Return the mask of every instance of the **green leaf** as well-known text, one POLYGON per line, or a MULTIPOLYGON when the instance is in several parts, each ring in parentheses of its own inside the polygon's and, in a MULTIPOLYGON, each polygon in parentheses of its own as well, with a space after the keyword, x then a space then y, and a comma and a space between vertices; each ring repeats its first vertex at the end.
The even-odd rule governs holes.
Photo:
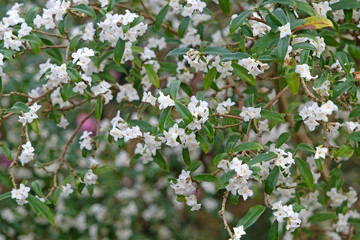
POLYGON ((351 112, 349 115, 349 118, 360 116, 360 106, 356 106, 351 112))
POLYGON ((315 159, 315 163, 317 167, 320 171, 324 171, 323 170, 322 160, 319 158, 317 159, 315 159))
POLYGON ((116 44, 114 51, 114 59, 115 63, 119 66, 121 65, 121 63, 125 49, 125 44, 126 42, 120 38, 119 38, 116 44))
POLYGON ((290 36, 288 35, 280 39, 278 45, 276 49, 277 56, 280 64, 283 66, 284 64, 284 60, 287 54, 288 49, 290 42, 290 36))
POLYGON ((245 11, 240 14, 235 18, 231 21, 230 28, 230 34, 233 34, 242 24, 247 18, 249 14, 253 12, 253 10, 248 10, 246 11, 245 11))
POLYGON ((140 154, 136 154, 132 156, 130 160, 130 165, 132 166, 136 163, 138 159, 141 159, 139 158, 143 156, 140 154))
POLYGON ((94 174, 99 174, 104 173, 111 172, 115 170, 114 166, 106 165, 98 167, 97 168, 93 170, 94 174))
POLYGON ((217 155, 213 160, 213 165, 216 166, 220 161, 229 157, 229 154, 227 153, 221 153, 217 155))
POLYGON ((311 50, 315 52, 316 52, 316 48, 311 43, 307 42, 299 42, 301 43, 297 43, 293 45, 292 44, 292 49, 293 51, 298 49, 302 49, 300 50, 305 49, 311 50))
POLYGON ((180 38, 183 38, 184 35, 190 21, 190 17, 186 16, 188 17, 184 17, 180 23, 179 26, 178 30, 178 34, 180 38))
POLYGON ((311 222, 320 222, 328 220, 333 220, 337 219, 337 215, 333 213, 317 213, 313 215, 308 219, 309 224, 311 222))
POLYGON ((348 141, 352 141, 359 142, 360 140, 360 132, 358 131, 356 132, 352 132, 347 139, 348 141))
POLYGON ((312 6, 305 2, 303 2, 299 0, 295 1, 296 2, 296 6, 295 4, 297 10, 300 10, 310 15, 311 16, 315 16, 316 14, 312 6))
POLYGON ((223 11, 225 13, 228 15, 229 15, 231 11, 231 7, 230 0, 219 0, 219 3, 220 7, 223 11))
POLYGON ((193 117, 191 113, 187 107, 185 106, 180 102, 176 102, 175 105, 175 107, 177 111, 184 120, 185 122, 190 123, 193 121, 193 117))
POLYGON ((278 221, 276 219, 272 224, 270 229, 269 234, 268 240, 279 240, 279 236, 278 229, 279 229, 278 225, 278 221))
POLYGON ((264 149, 262 145, 256 142, 245 142, 240 144, 234 148, 234 152, 247 151, 260 149, 262 150, 264 149))
POLYGON ((271 194, 275 188, 278 181, 279 175, 279 166, 275 166, 271 171, 265 183, 265 193, 267 194, 271 194))
POLYGON ((300 76, 299 74, 295 72, 292 72, 286 75, 286 81, 289 87, 289 88, 294 95, 298 95, 297 94, 299 90, 300 84, 300 76))
POLYGON ((154 157, 154 161, 163 171, 168 172, 169 172, 169 167, 167 163, 163 157, 160 151, 161 150, 156 150, 156 155, 154 157))
POLYGON ((279 113, 268 110, 262 110, 261 113, 262 118, 268 119, 268 120, 276 122, 276 123, 279 122, 285 123, 285 121, 284 117, 282 117, 279 113))
POLYGON ((309 167, 307 163, 303 160, 299 158, 295 158, 295 162, 299 170, 301 176, 305 183, 309 188, 312 192, 313 191, 314 181, 313 176, 309 167))
POLYGON ((36 15, 38 10, 40 10, 40 8, 38 7, 31 7, 27 12, 25 17, 25 21, 28 25, 32 24, 33 20, 34 19, 36 15))
POLYGON ((37 119, 34 119, 31 123, 30 125, 34 132, 38 135, 39 135, 39 130, 38 123, 37 119))
POLYGON ((65 14, 63 17, 63 21, 62 19, 59 23, 59 31, 61 35, 65 36, 65 30, 67 25, 67 21, 69 16, 69 14, 65 14))
POLYGON ((101 96, 98 96, 97 101, 95 105, 95 114, 98 120, 102 119, 101 118, 102 113, 103 109, 103 104, 101 96))
POLYGON ((32 207, 34 208, 37 213, 45 218, 46 218, 54 227, 55 223, 54 217, 51 211, 47 205, 34 196, 30 194, 29 195, 27 199, 32 207))
POLYGON ((266 207, 262 205, 258 205, 251 207, 245 216, 241 218, 237 224, 237 228, 239 226, 243 226, 245 231, 248 227, 249 227, 254 224, 264 211, 265 211, 266 207))
POLYGON ((0 197, 0 201, 8 198, 11 197, 11 192, 6 192, 8 193, 1 194, 0 197))
POLYGON ((53 194, 53 198, 52 201, 53 199, 53 204, 56 206, 58 200, 61 194, 61 189, 59 188, 55 190, 53 194))
POLYGON ((82 36, 83 35, 78 35, 74 37, 73 37, 70 42, 70 46, 69 49, 71 52, 75 52, 78 45, 82 36))
POLYGON ((78 11, 83 13, 95 19, 96 19, 96 14, 94 10, 90 7, 84 4, 78 4, 80 5, 75 5, 69 8, 72 10, 78 11))
POLYGON ((230 170, 232 171, 229 171, 225 173, 217 180, 216 187, 216 191, 221 190, 219 189, 224 189, 228 184, 229 180, 232 179, 235 174, 236 174, 235 170, 230 170))
POLYGON ((234 134, 230 136, 227 141, 225 147, 225 151, 229 152, 234 146, 241 138, 241 135, 239 134, 234 134))
POLYGON ((259 163, 264 161, 268 161, 276 157, 277 155, 275 153, 271 152, 267 153, 261 153, 252 159, 248 162, 248 165, 251 166, 257 163, 259 163))
POLYGON ((179 89, 181 82, 181 80, 175 80, 171 82, 170 85, 170 95, 173 100, 176 100, 177 93, 179 89))
POLYGON ((207 153, 209 149, 208 141, 199 133, 196 135, 196 139, 200 144, 200 148, 203 152, 207 153))
POLYGON ((345 144, 347 145, 343 145, 337 152, 337 156, 333 156, 335 157, 339 156, 345 158, 349 158, 353 155, 354 151, 353 147, 349 144, 345 144))
POLYGON ((29 105, 28 107, 25 103, 21 102, 16 102, 12 107, 5 112, 6 113, 10 112, 14 112, 18 114, 22 113, 20 112, 23 111, 21 112, 26 112, 30 111, 29 105))
POLYGON ((233 53, 231 51, 225 48, 218 46, 210 46, 202 50, 203 55, 204 54, 219 55, 221 55, 233 53))
POLYGON ((291 133, 290 133, 286 132, 288 133, 283 133, 281 134, 276 142, 275 148, 280 148, 287 140, 291 135, 291 133))
POLYGON ((75 82, 77 83, 81 81, 82 80, 81 76, 77 70, 73 68, 69 67, 66 69, 66 73, 67 72, 69 77, 75 82))
POLYGON ((340 0, 340 1, 335 3, 329 6, 331 7, 334 12, 334 10, 345 9, 355 9, 360 8, 360 2, 352 0, 340 0))
POLYGON ((287 109, 287 113, 289 113, 296 109, 301 103, 299 102, 291 102, 288 107, 287 109))
POLYGON ((174 49, 171 51, 167 53, 166 57, 176 55, 174 56, 180 55, 182 56, 186 54, 191 48, 177 48, 175 49, 174 49))
POLYGON ((145 64, 144 66, 148 76, 150 80, 153 84, 155 87, 159 88, 160 86, 159 79, 157 74, 154 69, 154 66, 150 64, 145 64))
POLYGON ((210 69, 209 72, 208 71, 204 77, 203 81, 204 89, 207 90, 209 89, 217 73, 216 67, 214 67, 210 69))
POLYGON ((191 160, 188 148, 183 148, 182 153, 183 159, 186 165, 190 166, 191 164, 191 160))
POLYGON ((191 173, 197 170, 202 164, 202 162, 198 160, 198 161, 193 162, 186 170, 186 171, 190 171, 191 173))
POLYGON ((315 149, 307 145, 308 144, 300 143, 302 144, 298 144, 296 148, 296 150, 305 151, 315 153, 315 149))
POLYGON ((146 132, 151 132, 153 127, 150 123, 147 122, 142 120, 132 119, 133 120, 129 120, 127 123, 132 126, 137 126, 142 130, 146 132))
POLYGON ((33 190, 34 190, 37 195, 43 198, 45 198, 45 197, 42 191, 38 180, 37 180, 31 183, 32 189, 33 190))
POLYGON ((217 177, 213 175, 209 174, 198 174, 200 175, 193 176, 192 179, 198 181, 209 182, 213 182, 217 181, 217 177))
POLYGON ((231 53, 224 53, 221 58, 221 62, 225 62, 235 60, 244 59, 250 57, 250 55, 246 53, 240 52, 233 52, 235 53, 229 52, 231 53))
POLYGON ((249 74, 249 71, 245 68, 234 62, 231 66, 234 68, 233 73, 242 80, 252 85, 255 85, 255 80, 253 76, 254 75, 249 74))
POLYGON ((165 18, 169 8, 169 4, 166 5, 161 9, 156 18, 155 27, 157 31, 159 31, 163 22, 165 18))
POLYGON ((3 145, 1 145, 2 150, 4 153, 8 161, 10 162, 12 157, 11 155, 11 151, 10 150, 7 146, 3 145))
POLYGON ((159 122, 159 126, 160 132, 163 132, 164 130, 164 128, 170 112, 171 112, 172 106, 171 108, 170 106, 165 109, 164 109, 160 115, 159 122))

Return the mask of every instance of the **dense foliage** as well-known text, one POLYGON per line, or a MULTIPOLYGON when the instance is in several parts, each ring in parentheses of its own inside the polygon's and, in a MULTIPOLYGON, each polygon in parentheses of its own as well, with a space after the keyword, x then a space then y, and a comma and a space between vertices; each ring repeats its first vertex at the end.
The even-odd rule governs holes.
POLYGON ((302 0, 272 0, 264 1, 208 0, 50 0, 43 2, 29 0, 21 3, 11 1, 0 10, 0 139, 2 168, 0 172, 0 239, 271 239, 360 239, 360 215, 357 210, 358 170, 360 151, 360 100, 358 64, 360 60, 359 34, 360 28, 360 2, 355 0, 308 1, 302 0))

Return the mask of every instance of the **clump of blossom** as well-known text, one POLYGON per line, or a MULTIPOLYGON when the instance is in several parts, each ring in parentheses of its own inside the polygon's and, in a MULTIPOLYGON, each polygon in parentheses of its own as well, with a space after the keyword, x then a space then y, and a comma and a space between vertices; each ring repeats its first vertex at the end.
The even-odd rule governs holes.
POLYGON ((81 48, 79 49, 71 55, 73 59, 72 62, 77 65, 78 65, 86 72, 88 69, 89 63, 91 62, 91 58, 89 58, 95 55, 95 51, 86 47, 85 48, 81 48))
POLYGON ((119 91, 116 98, 116 101, 120 103, 121 101, 126 100, 130 102, 135 100, 139 100, 140 99, 138 94, 136 90, 133 86, 133 85, 129 83, 127 84, 121 85, 121 86, 117 84, 119 91))
POLYGON ((116 116, 111 120, 112 129, 110 130, 110 134, 116 142, 119 138, 120 139, 124 138, 125 143, 126 142, 132 139, 142 136, 142 132, 141 132, 139 127, 137 126, 132 127, 128 127, 128 125, 120 116, 120 111, 118 111, 116 116))
POLYGON ((326 157, 327 152, 328 154, 328 148, 324 147, 316 147, 316 150, 314 158, 315 159, 323 158, 324 160, 326 157))
POLYGON ((93 23, 89 22, 91 23, 87 23, 85 27, 84 32, 81 38, 86 41, 86 40, 93 41, 94 39, 95 29, 93 27, 93 23))
POLYGON ((292 232, 297 228, 300 227, 301 221, 300 216, 299 218, 299 213, 294 212, 293 210, 293 206, 291 205, 283 205, 282 206, 281 201, 274 203, 272 207, 272 210, 274 210, 274 215, 279 223, 282 223, 286 218, 286 229, 292 232))
POLYGON ((286 25, 279 27, 280 33, 280 38, 284 38, 286 36, 291 35, 291 30, 289 21, 286 25))
POLYGON ((68 182, 65 186, 61 186, 62 188, 62 190, 61 195, 65 197, 69 196, 72 192, 73 194, 73 189, 72 189, 70 184, 68 182))
POLYGON ((92 150, 92 139, 90 135, 92 134, 92 132, 84 131, 81 137, 80 138, 80 142, 79 140, 80 145, 80 149, 83 150, 85 148, 87 150, 92 150))
POLYGON ((309 106, 303 106, 300 111, 299 114, 302 118, 305 124, 306 124, 310 131, 314 131, 315 127, 319 125, 319 121, 328 122, 328 118, 327 116, 331 115, 333 112, 338 110, 338 107, 330 100, 325 103, 320 106, 322 107, 319 107, 317 103, 313 103, 309 106))
POLYGON ((235 105, 235 103, 230 100, 232 99, 228 98, 227 100, 220 103, 218 105, 216 109, 217 112, 221 114, 228 114, 231 110, 231 106, 235 105))
POLYGON ((19 160, 21 163, 23 165, 33 160, 34 158, 34 149, 30 141, 27 141, 25 145, 24 143, 22 146, 22 151, 19 157, 19 160))
POLYGON ((157 100, 159 104, 159 110, 165 109, 166 108, 170 106, 175 106, 175 102, 171 99, 169 95, 165 96, 160 90, 159 95, 159 96, 157 100))
POLYGON ((250 57, 247 58, 238 60, 238 64, 244 67, 248 70, 250 74, 254 76, 254 78, 260 74, 264 73, 265 71, 266 70, 270 68, 270 66, 269 65, 265 63, 265 64, 261 62, 250 57))
POLYGON ((247 122, 251 120, 249 119, 257 119, 261 118, 261 108, 247 107, 242 106, 242 112, 240 114, 241 117, 243 117, 243 120, 247 122))
POLYGON ((318 76, 312 77, 311 75, 311 71, 310 73, 309 66, 307 64, 303 64, 301 65, 297 65, 295 71, 297 73, 301 76, 300 77, 304 78, 306 81, 310 81, 312 79, 316 79, 317 77, 318 76))
POLYGON ((197 129, 201 129, 201 124, 205 123, 208 119, 209 115, 208 103, 205 101, 199 100, 194 96, 192 96, 190 100, 192 101, 188 104, 188 108, 191 113, 193 117, 193 121, 188 125, 188 128, 192 130, 197 129))
POLYGON ((240 240, 242 236, 246 234, 246 231, 245 233, 244 228, 242 224, 241 226, 235 227, 233 228, 234 234, 234 240, 240 240))
POLYGON ((91 169, 85 174, 84 179, 84 184, 87 186, 96 184, 96 182, 98 178, 99 177, 95 174, 94 174, 92 169, 91 169))
POLYGON ((38 119, 38 116, 36 112, 42 107, 36 103, 33 104, 33 105, 29 107, 30 111, 23 114, 23 116, 19 116, 19 122, 21 122, 24 127, 25 125, 33 122, 33 120, 38 119))
POLYGON ((190 176, 190 171, 188 171, 182 170, 182 172, 179 176, 175 184, 172 180, 171 183, 171 188, 175 190, 175 194, 183 196, 185 196, 187 206, 193 207, 190 209, 193 211, 199 210, 201 206, 201 204, 197 203, 197 199, 195 194, 196 192, 196 188, 193 183, 190 176))
POLYGON ((111 90, 111 85, 107 82, 104 80, 99 83, 99 84, 92 87, 91 86, 91 90, 94 94, 96 96, 102 95, 105 101, 104 100, 104 104, 108 104, 113 97, 111 90))
POLYGON ((13 188, 11 192, 11 197, 12 199, 16 199, 17 204, 21 206, 29 202, 26 200, 28 197, 29 191, 30 193, 30 188, 25 186, 24 184, 20 184, 20 188, 18 189, 13 188))
MULTIPOLYGON (((229 180, 229 184, 226 187, 227 191, 229 191, 234 195, 238 195, 242 196, 244 200, 247 200, 247 198, 253 196, 253 191, 249 188, 247 179, 248 180, 249 179, 252 173, 252 172, 247 164, 235 157, 236 158, 233 158, 229 164, 229 169, 231 170, 235 170, 236 174, 233 178, 229 180)), ((220 164, 220 167, 224 168, 224 166, 220 164)), ((222 163, 226 164, 226 161, 222 163)))

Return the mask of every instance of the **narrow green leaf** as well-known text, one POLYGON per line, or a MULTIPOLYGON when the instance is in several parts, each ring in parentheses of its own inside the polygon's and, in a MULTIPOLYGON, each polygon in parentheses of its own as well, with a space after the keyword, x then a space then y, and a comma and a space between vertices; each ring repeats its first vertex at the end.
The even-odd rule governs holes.
POLYGON ((234 148, 234 152, 246 151, 255 150, 261 149, 262 150, 264 149, 262 145, 256 142, 245 142, 240 144, 234 148))
POLYGON ((317 213, 313 215, 308 219, 309 224, 311 222, 320 222, 328 220, 333 220, 337 219, 337 215, 333 213, 317 213))
POLYGON ((82 80, 81 76, 77 70, 73 68, 69 67, 66 70, 68 74, 68 75, 73 81, 77 83, 81 81, 82 80))
POLYGON ((82 36, 83 35, 78 35, 74 37, 73 37, 70 42, 70 46, 69 49, 71 52, 75 52, 82 36))
POLYGON ((146 132, 151 132, 153 127, 150 123, 147 122, 142 120, 132 119, 127 122, 127 123, 132 126, 137 126, 142 130, 146 132))
POLYGON ((39 135, 39 130, 38 123, 37 119, 34 119, 31 123, 30 125, 34 132, 38 135, 39 135))
POLYGON ((209 174, 198 174, 200 175, 193 176, 192 179, 198 181, 209 182, 213 182, 217 181, 217 180, 216 176, 209 174))
POLYGON ((248 165, 251 166, 257 163, 259 163, 264 161, 268 161, 276 157, 277 155, 275 153, 271 152, 267 153, 261 153, 252 159, 248 162, 248 165))
POLYGON ((236 174, 235 170, 230 170, 232 171, 229 171, 225 173, 217 180, 216 187, 216 191, 221 190, 219 189, 224 189, 228 184, 230 179, 236 174))
POLYGON ((230 28, 230 34, 233 34, 242 24, 247 18, 249 14, 253 12, 253 10, 248 10, 246 11, 245 11, 240 14, 235 18, 231 21, 230 28))
POLYGON ((167 53, 166 57, 170 56, 174 56, 175 54, 175 56, 180 55, 182 56, 186 54, 190 49, 191 48, 178 48, 174 49, 171 51, 167 53))
POLYGON ((285 121, 284 117, 282 117, 279 113, 268 110, 262 110, 261 113, 262 118, 268 119, 268 120, 276 122, 280 122, 285 123, 285 121))
POLYGON ((296 148, 296 150, 305 151, 315 153, 315 149, 314 149, 306 144, 302 143, 300 144, 298 144, 296 148))
POLYGON ((284 144, 291 135, 291 133, 287 133, 289 132, 285 133, 282 133, 279 137, 277 141, 276 140, 275 148, 278 148, 284 144))
POLYGON ((84 4, 78 4, 80 5, 75 5, 69 8, 72 10, 78 11, 83 13, 95 19, 96 19, 96 14, 94 10, 90 7, 84 4))
POLYGON ((183 148, 182 153, 183 159, 186 165, 190 166, 191 165, 191 161, 190 154, 188 148, 183 148))
POLYGON ((300 84, 300 76, 299 74, 295 72, 292 72, 286 75, 286 81, 289 87, 289 88, 294 95, 298 95, 297 94, 299 90, 300 84))
POLYGON ((191 173, 197 170, 202 164, 202 162, 198 160, 198 161, 193 162, 186 170, 186 171, 190 171, 191 173))
POLYGON ((170 85, 170 95, 173 100, 176 100, 177 93, 179 89, 181 82, 181 80, 175 80, 171 82, 170 85))
POLYGON ((209 149, 209 147, 207 139, 203 137, 199 132, 196 137, 196 139, 200 144, 200 148, 203 152, 207 153, 209 149))
POLYGON ((163 132, 164 130, 164 128, 170 112, 171 112, 172 106, 171 108, 170 106, 165 109, 164 109, 160 115, 159 122, 159 126, 160 132, 163 132))
POLYGON ((180 38, 183 38, 184 35, 190 21, 190 17, 186 16, 188 17, 184 17, 180 23, 179 26, 178 30, 178 34, 180 38))
POLYGON ((271 171, 265 183, 265 193, 267 194, 271 194, 275 188, 278 181, 279 175, 279 166, 275 166, 271 171))
POLYGON ((230 0, 219 0, 219 3, 220 7, 223 11, 225 13, 228 15, 229 15, 231 11, 231 7, 230 0))
POLYGON ((42 191, 38 180, 37 180, 31 183, 32 189, 33 190, 34 190, 37 195, 43 198, 45 198, 45 197, 42 191))
POLYGON ((347 139, 348 141, 352 141, 359 142, 360 140, 360 131, 356 131, 358 132, 352 132, 347 139))
POLYGON ((265 211, 266 207, 262 205, 258 205, 251 207, 245 216, 241 218, 237 224, 237 228, 239 226, 243 226, 245 231, 248 227, 249 227, 254 224, 264 211, 265 211))
POLYGON ((312 192, 313 191, 314 181, 313 176, 309 167, 307 163, 303 160, 299 158, 295 158, 295 162, 299 170, 301 176, 305 183, 309 188, 312 192))
POLYGON ((216 166, 220 161, 229 157, 229 154, 227 153, 221 153, 217 155, 213 160, 213 165, 216 166))
POLYGON ((7 146, 3 145, 1 147, 3 152, 4 152, 5 155, 8 161, 10 162, 12 157, 11 155, 11 151, 10 150, 7 146))
POLYGON ((150 64, 145 64, 144 66, 148 76, 150 80, 153 84, 155 87, 159 88, 160 86, 159 79, 157 74, 154 69, 154 66, 150 64))
POLYGON ((360 106, 356 106, 351 112, 349 115, 349 118, 360 116, 360 106))
POLYGON ((54 217, 51 211, 47 205, 34 196, 30 194, 29 195, 27 199, 32 207, 35 209, 38 214, 44 217, 45 217, 54 227, 55 223, 54 217))
POLYGON ((38 7, 31 7, 27 12, 25 17, 25 21, 28 25, 32 24, 33 21, 36 15, 38 10, 40 10, 40 8, 38 7))
POLYGON ((163 171, 168 172, 169 172, 169 167, 167 163, 163 157, 160 151, 161 150, 156 150, 156 155, 154 157, 154 161, 163 171))
POLYGON ((155 27, 157 31, 159 31, 163 22, 165 18, 169 8, 169 4, 166 5, 161 9, 156 18, 155 27))
POLYGON ((252 85, 255 85, 255 80, 253 76, 254 75, 249 74, 249 71, 245 68, 234 62, 233 64, 232 62, 233 72, 234 74, 242 80, 252 85))
POLYGON ((101 96, 98 96, 97 101, 95 105, 95 114, 98 120, 102 119, 101 118, 102 113, 103 109, 103 104, 101 96))
POLYGON ((115 63, 119 66, 121 65, 121 63, 125 49, 125 44, 126 42, 120 38, 118 39, 120 40, 118 40, 114 50, 114 59, 115 63))
POLYGON ((132 166, 136 163, 138 159, 141 159, 139 158, 143 156, 140 154, 136 154, 132 156, 130 160, 130 165, 132 166))
POLYGON ((11 197, 11 192, 6 192, 8 193, 1 194, 0 197, 0 201, 8 198, 11 197))
POLYGON ((193 117, 191 113, 187 107, 185 106, 180 102, 176 102, 175 105, 175 107, 177 111, 184 120, 185 122, 190 123, 193 121, 193 117))
POLYGON ((284 60, 287 54, 288 49, 290 42, 290 36, 288 35, 279 39, 278 45, 276 49, 276 51, 279 63, 283 66, 284 64, 284 60))
POLYGON ((279 236, 278 229, 279 231, 278 222, 276 219, 272 224, 270 229, 269 234, 268 240, 279 240, 279 236))
POLYGON ((55 190, 53 194, 53 198, 52 201, 53 199, 53 204, 56 206, 58 200, 61 194, 61 189, 59 188, 55 190))
POLYGON ((203 80, 204 89, 207 90, 209 89, 217 73, 216 67, 214 67, 210 69, 209 72, 206 73, 203 80))

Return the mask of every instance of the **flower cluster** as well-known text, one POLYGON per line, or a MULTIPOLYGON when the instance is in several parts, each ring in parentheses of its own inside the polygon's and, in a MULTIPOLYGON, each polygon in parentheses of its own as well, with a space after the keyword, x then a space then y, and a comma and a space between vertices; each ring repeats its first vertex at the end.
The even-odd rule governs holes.
POLYGON ((199 210, 201 206, 201 204, 197 203, 196 190, 196 188, 193 183, 190 176, 190 171, 188 171, 182 170, 182 172, 176 180, 177 181, 171 181, 171 188, 175 190, 175 194, 183 196, 185 196, 187 206, 191 206, 191 210, 194 211, 199 210))
POLYGON ((274 217, 275 215, 277 221, 281 223, 286 219, 286 229, 290 231, 291 232, 293 231, 300 226, 301 222, 301 220, 299 217, 299 213, 295 212, 294 213, 293 206, 291 205, 283 205, 282 206, 281 201, 280 201, 273 204, 272 208, 274 211, 274 217))
POLYGON ((11 194, 11 198, 16 199, 16 202, 21 206, 29 202, 26 199, 28 198, 30 190, 30 188, 25 186, 24 184, 20 184, 20 188, 18 189, 12 189, 11 194))
POLYGON ((24 143, 22 146, 22 150, 21 153, 19 157, 19 159, 22 165, 23 165, 33 160, 34 158, 34 149, 30 141, 27 141, 25 145, 24 143))
POLYGON ((303 106, 299 112, 299 114, 302 118, 305 124, 306 124, 310 131, 314 131, 316 126, 318 126, 320 121, 324 122, 328 122, 328 115, 331 115, 333 112, 338 110, 338 107, 330 100, 323 104, 319 107, 317 103, 311 102, 307 103, 307 106, 303 106))
POLYGON ((24 113, 23 116, 19 116, 19 122, 21 122, 23 126, 24 126, 29 123, 31 123, 35 120, 38 119, 37 111, 42 107, 36 103, 33 104, 33 105, 29 107, 29 111, 24 113))

